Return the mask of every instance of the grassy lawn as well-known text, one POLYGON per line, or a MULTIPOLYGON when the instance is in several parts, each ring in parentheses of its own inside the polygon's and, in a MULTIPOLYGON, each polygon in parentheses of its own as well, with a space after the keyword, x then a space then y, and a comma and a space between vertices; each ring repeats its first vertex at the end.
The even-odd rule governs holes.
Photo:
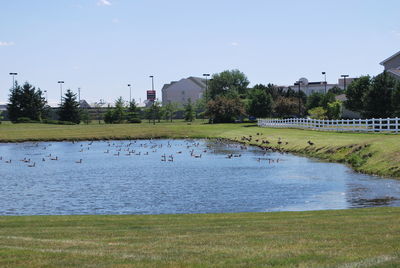
POLYGON ((169 123, 164 122, 154 125, 146 123, 138 124, 128 124, 112 125, 98 124, 67 126, 59 125, 31 124, 0 124, 0 142, 7 142, 37 140, 71 140, 114 139, 166 138, 225 138, 240 141, 243 136, 249 139, 249 135, 254 136, 251 140, 246 142, 255 145, 261 145, 263 140, 270 142, 266 146, 331 161, 342 162, 352 166, 355 170, 367 173, 400 178, 400 135, 388 134, 373 134, 324 132, 306 130, 260 128, 253 124, 219 124, 213 125, 205 124, 201 121, 190 124, 180 121, 169 123), (311 140, 315 144, 311 146, 306 142, 311 140), (282 145, 277 143, 281 137, 282 145), (263 134, 258 137, 257 133, 263 134))
POLYGON ((239 266, 310 267, 400 267, 400 208, 374 208, 331 211, 262 213, 165 215, 131 216, 42 216, 20 217, 0 217, 0 267, 39 267, 87 266, 98 267, 207 267, 214 266, 235 267, 239 266))

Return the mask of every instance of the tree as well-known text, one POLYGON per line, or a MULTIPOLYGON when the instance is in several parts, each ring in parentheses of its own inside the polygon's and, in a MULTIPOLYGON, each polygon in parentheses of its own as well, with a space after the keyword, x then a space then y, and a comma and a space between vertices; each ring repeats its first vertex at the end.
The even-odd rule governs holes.
POLYGON ((320 106, 323 96, 323 94, 318 92, 314 92, 308 97, 306 105, 308 111, 312 109, 320 106))
POLYGON ((81 109, 81 119, 85 124, 89 124, 90 122, 90 116, 87 110, 88 109, 81 109))
POLYGON ((194 116, 195 114, 193 106, 191 102, 191 100, 189 97, 187 104, 184 106, 185 110, 185 115, 184 117, 185 121, 192 122, 194 120, 194 116))
POLYGON ((122 97, 119 97, 115 102, 115 106, 113 110, 113 116, 112 114, 113 122, 114 123, 122 123, 124 122, 126 113, 125 112, 125 102, 122 97))
POLYGON ((328 91, 328 93, 331 93, 335 95, 340 95, 345 93, 344 89, 339 88, 341 87, 335 86, 331 88, 328 91))
POLYGON ((163 110, 164 119, 166 120, 170 120, 171 123, 173 118, 173 117, 175 114, 178 108, 178 107, 177 103, 174 103, 170 102, 164 106, 163 107, 164 112, 163 110))
POLYGON ((79 124, 81 120, 79 105, 79 102, 75 99, 77 99, 76 94, 75 94, 69 89, 68 89, 63 98, 63 102, 60 107, 59 112, 58 111, 60 121, 67 121, 79 124))
POLYGON ((226 96, 219 96, 212 100, 207 103, 207 110, 206 115, 209 116, 210 120, 215 123, 227 123, 234 122, 238 118, 243 115, 245 111, 243 102, 241 101, 239 97, 233 98, 229 98, 226 96))
POLYGON ((383 73, 378 75, 373 78, 370 86, 363 98, 364 105, 364 109, 363 114, 367 117, 373 117, 377 118, 382 117, 388 117, 392 116, 393 112, 392 97, 394 89, 396 83, 393 77, 389 75, 385 70, 383 73))
POLYGON ((371 84, 371 77, 369 76, 362 76, 352 82, 347 88, 346 93, 346 97, 347 99, 344 104, 346 108, 350 109, 351 110, 360 112, 363 111, 364 107, 364 103, 363 103, 365 95, 368 91, 371 84))
POLYGON ((238 70, 234 70, 228 71, 228 70, 217 74, 213 74, 212 78, 209 82, 208 93, 207 100, 213 100, 220 95, 227 96, 235 97, 239 95, 245 96, 249 82, 245 74, 238 70))
POLYGON ((43 117, 47 116, 47 107, 45 99, 42 95, 42 91, 39 89, 37 89, 27 82, 21 87, 16 81, 14 87, 10 91, 9 99, 9 103, 7 107, 9 117, 12 122, 16 122, 18 118, 23 117, 28 118, 35 121, 41 121, 43 117))
POLYGON ((393 115, 394 116, 399 117, 400 115, 400 82, 399 80, 396 84, 396 86, 392 95, 393 115))
POLYGON ((336 100, 336 101, 328 103, 326 111, 326 116, 327 114, 328 119, 337 119, 341 118, 342 107, 342 103, 338 100, 336 100))
POLYGON ((129 104, 127 111, 126 117, 127 117, 128 122, 133 123, 140 123, 141 121, 139 117, 138 110, 138 108, 134 99, 132 99, 132 100, 129 104))
POLYGON ((327 115, 327 110, 326 110, 322 107, 315 107, 309 110, 308 109, 308 113, 312 119, 327 119, 326 113, 327 115))
POLYGON ((299 115, 299 109, 300 111, 300 116, 303 115, 304 111, 304 106, 301 100, 300 99, 300 103, 298 98, 290 98, 280 97, 275 101, 274 106, 274 113, 279 117, 293 117, 297 115, 299 115), (300 108, 299 107, 300 104, 300 108))
POLYGON ((248 112, 249 115, 252 116, 259 118, 266 117, 270 116, 272 114, 273 102, 271 95, 269 94, 264 90, 256 89, 257 90, 252 90, 252 92, 249 97, 248 112))

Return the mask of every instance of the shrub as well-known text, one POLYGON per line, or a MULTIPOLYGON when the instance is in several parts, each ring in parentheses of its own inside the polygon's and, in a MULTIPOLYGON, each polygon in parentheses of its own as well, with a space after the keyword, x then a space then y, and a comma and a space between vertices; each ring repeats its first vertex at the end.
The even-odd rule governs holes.
POLYGON ((32 120, 30 118, 26 117, 21 117, 17 118, 17 119, 15 123, 38 123, 38 121, 32 120))
POLYGON ((141 123, 142 122, 141 119, 137 118, 133 118, 129 120, 129 123, 141 123))

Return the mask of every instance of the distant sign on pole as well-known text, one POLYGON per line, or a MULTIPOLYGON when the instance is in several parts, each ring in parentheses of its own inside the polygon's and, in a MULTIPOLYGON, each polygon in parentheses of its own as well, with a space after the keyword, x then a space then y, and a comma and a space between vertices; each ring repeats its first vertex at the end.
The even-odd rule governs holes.
POLYGON ((147 100, 151 101, 155 101, 156 97, 156 91, 154 90, 147 90, 147 100))

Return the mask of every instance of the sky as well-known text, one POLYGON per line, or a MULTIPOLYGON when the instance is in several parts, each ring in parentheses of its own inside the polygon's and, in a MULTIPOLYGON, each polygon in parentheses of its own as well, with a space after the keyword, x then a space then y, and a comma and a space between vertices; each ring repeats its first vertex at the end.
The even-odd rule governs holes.
POLYGON ((213 74, 227 70, 238 69, 247 75, 251 85, 273 83, 279 85, 291 85, 302 76, 311 81, 323 81, 322 71, 326 71, 328 83, 336 83, 339 76, 344 73, 354 77, 367 74, 376 75, 384 69, 379 63, 400 50, 400 0, 204 0, 200 1, 184 0, 0 0, 0 103, 6 102, 12 83, 10 72, 18 72, 16 79, 21 83, 27 81, 47 92, 49 102, 57 102, 60 98, 59 80, 64 81, 63 90, 70 88, 75 92, 81 87, 81 98, 93 103, 102 99, 110 103, 120 96, 129 100, 128 84, 132 84, 132 97, 138 101, 146 98, 146 90, 151 89, 151 80, 148 76, 153 75, 157 97, 161 100, 161 89, 164 84, 191 76, 201 77, 205 73, 213 74))

